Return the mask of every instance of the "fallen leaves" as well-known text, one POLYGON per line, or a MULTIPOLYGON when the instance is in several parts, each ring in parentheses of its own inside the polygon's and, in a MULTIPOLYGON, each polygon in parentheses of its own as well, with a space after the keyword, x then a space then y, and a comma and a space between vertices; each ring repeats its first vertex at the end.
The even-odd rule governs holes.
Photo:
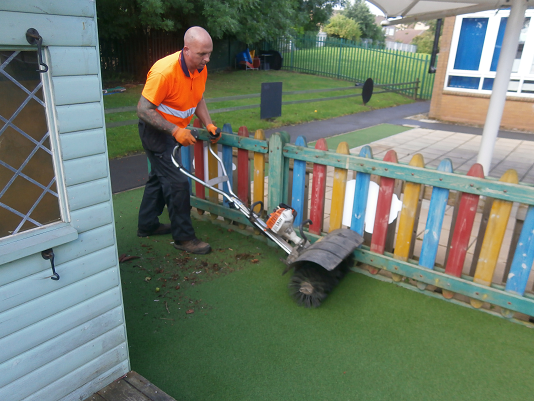
POLYGON ((139 256, 132 256, 125 254, 121 254, 119 257, 119 263, 121 263, 140 258, 139 256))
POLYGON ((190 309, 186 311, 186 314, 193 314, 195 312, 194 309, 190 309))
POLYGON ((144 281, 147 282, 149 282, 151 279, 152 278, 148 276, 146 277, 145 277, 144 281))
POLYGON ((247 259, 248 259, 254 256, 253 255, 248 253, 243 253, 235 255, 236 260, 247 259))

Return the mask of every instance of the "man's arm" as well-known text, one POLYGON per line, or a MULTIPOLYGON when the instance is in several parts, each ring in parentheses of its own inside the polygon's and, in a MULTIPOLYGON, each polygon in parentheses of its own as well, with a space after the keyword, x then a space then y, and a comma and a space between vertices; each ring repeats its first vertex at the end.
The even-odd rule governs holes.
POLYGON ((169 122, 160 115, 156 110, 156 106, 141 95, 137 108, 137 113, 140 119, 155 128, 168 134, 173 136, 175 140, 184 146, 188 146, 192 144, 196 143, 196 138, 192 135, 190 130, 179 127, 169 122))
POLYGON ((171 135, 176 126, 162 117, 156 110, 157 106, 153 104, 149 101, 142 95, 137 106, 137 111, 138 117, 146 123, 159 130, 171 135))
POLYGON ((197 105, 195 112, 196 115, 201 121, 204 125, 206 128, 209 124, 213 124, 210 116, 208 110, 206 103, 203 96, 202 98, 197 105))

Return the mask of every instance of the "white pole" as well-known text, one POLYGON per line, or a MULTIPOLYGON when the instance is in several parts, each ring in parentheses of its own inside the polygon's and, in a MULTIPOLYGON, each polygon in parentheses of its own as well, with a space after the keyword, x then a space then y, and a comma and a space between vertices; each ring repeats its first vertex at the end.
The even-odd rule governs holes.
POLYGON ((507 22, 501 50, 496 72, 496 77, 494 83, 484 127, 481 144, 478 156, 477 162, 483 166, 485 175, 489 175, 494 148, 503 113, 511 73, 519 42, 520 34, 523 24, 527 7, 527 0, 512 0, 510 15, 507 22))

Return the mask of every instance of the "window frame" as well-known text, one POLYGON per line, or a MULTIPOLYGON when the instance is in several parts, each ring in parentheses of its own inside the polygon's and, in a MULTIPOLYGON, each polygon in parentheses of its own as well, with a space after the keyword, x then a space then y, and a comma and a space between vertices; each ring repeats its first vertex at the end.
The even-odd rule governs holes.
MULTIPOLYGON (((55 173, 61 221, 52 223, 6 237, 0 238, 0 265, 13 261, 74 240, 78 238, 78 231, 72 226, 70 212, 68 205, 67 192, 65 177, 61 153, 60 139, 58 130, 56 105, 54 101, 51 68, 46 73, 40 73, 43 87, 43 94, 45 105, 45 115, 48 126, 53 168, 55 173)), ((0 46, 0 50, 15 51, 36 51, 36 47, 22 46, 0 46)), ((43 46, 43 60, 49 67, 52 63, 48 47, 43 46)))
MULTIPOLYGON (((484 79, 495 79, 496 71, 490 71, 494 51, 500 24, 502 18, 509 18, 510 10, 499 10, 498 12, 490 11, 461 15, 456 17, 452 35, 450 51, 447 66, 443 87, 444 92, 461 92, 473 94, 490 95, 493 90, 483 89, 484 79), (453 68, 455 63, 458 47, 458 43, 464 18, 488 18, 488 23, 478 70, 457 70, 453 68), (451 87, 447 85, 451 76, 479 78, 480 80, 477 89, 451 87)), ((510 81, 518 81, 518 90, 522 89, 524 81, 534 81, 534 32, 534 10, 528 9, 524 18, 530 18, 530 23, 528 29, 521 59, 517 73, 511 73, 510 81)), ((517 92, 507 92, 507 97, 518 98, 525 98, 534 99, 534 93, 524 93, 516 91, 517 92)))

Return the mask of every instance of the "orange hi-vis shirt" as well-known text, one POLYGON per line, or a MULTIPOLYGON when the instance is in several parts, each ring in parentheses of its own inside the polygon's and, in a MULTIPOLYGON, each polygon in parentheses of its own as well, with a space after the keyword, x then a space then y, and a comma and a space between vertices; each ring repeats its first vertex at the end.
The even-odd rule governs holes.
POLYGON ((207 67, 190 73, 180 51, 163 58, 157 61, 152 67, 148 73, 146 82, 142 94, 148 101, 157 106, 157 112, 170 122, 181 128, 185 128, 191 120, 195 112, 197 106, 203 95, 207 78, 207 67))

